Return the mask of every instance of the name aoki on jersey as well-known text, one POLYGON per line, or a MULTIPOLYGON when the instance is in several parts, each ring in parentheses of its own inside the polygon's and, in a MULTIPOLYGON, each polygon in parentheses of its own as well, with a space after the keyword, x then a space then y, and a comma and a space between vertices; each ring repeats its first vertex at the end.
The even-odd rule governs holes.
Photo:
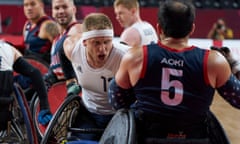
POLYGON ((168 64, 166 65, 176 66, 183 67, 184 65, 184 61, 183 60, 173 59, 169 58, 171 59, 163 58, 161 61, 161 63, 168 64))

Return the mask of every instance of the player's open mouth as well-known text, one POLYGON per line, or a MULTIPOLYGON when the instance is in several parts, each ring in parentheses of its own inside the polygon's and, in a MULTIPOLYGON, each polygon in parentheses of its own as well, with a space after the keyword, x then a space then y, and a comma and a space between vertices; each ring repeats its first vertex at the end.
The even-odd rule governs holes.
POLYGON ((102 55, 98 55, 98 57, 100 60, 104 60, 105 59, 105 55, 103 53, 102 55))

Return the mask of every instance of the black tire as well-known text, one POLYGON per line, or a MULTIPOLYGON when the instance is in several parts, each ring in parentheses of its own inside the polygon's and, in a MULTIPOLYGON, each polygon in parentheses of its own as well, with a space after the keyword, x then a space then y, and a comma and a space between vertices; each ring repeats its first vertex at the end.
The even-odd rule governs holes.
POLYGON ((123 109, 119 109, 121 110, 118 110, 109 123, 104 132, 99 142, 99 144, 113 144, 111 143, 118 144, 136 144, 136 136, 135 119, 133 113, 131 110, 123 109))
POLYGON ((36 137, 36 132, 34 128, 32 118, 28 104, 28 103, 23 92, 21 88, 18 84, 14 83, 14 100, 12 106, 12 116, 13 116, 10 123, 10 131, 4 141, 4 142, 8 143, 15 142, 13 143, 28 144, 37 144, 38 142, 37 135, 36 137))
POLYGON ((43 135, 42 131, 38 125, 37 114, 38 116, 39 110, 38 108, 39 104, 39 99, 37 93, 35 92, 30 103, 30 108, 32 116, 33 122, 33 124, 36 130, 37 136, 40 143, 40 139, 41 140, 43 135))
POLYGON ((216 117, 210 110, 207 114, 207 119, 208 129, 208 133, 210 140, 212 144, 230 144, 230 142, 221 124, 216 117))
POLYGON ((48 125, 46 130, 41 141, 41 144, 51 144, 60 143, 65 140, 67 139, 68 133, 68 128, 71 127, 74 122, 76 116, 77 116, 79 108, 80 108, 81 104, 80 102, 81 100, 80 96, 76 95, 72 95, 68 97, 67 97, 61 105, 57 110, 52 119, 48 125))

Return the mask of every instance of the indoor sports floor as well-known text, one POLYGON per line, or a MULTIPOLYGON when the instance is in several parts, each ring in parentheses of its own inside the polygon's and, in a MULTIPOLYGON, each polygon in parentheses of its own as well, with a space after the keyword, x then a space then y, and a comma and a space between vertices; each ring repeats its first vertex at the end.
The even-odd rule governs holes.
POLYGON ((225 101, 224 101, 222 97, 220 97, 216 92, 212 107, 211 108, 214 113, 217 117, 220 122, 225 130, 225 131, 228 136, 231 143, 232 144, 239 144, 240 142, 240 113, 239 109, 234 108, 229 104, 225 101))

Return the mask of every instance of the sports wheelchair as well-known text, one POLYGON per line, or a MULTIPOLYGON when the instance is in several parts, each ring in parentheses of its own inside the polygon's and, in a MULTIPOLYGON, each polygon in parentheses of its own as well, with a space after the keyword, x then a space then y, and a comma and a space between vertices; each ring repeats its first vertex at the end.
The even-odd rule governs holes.
MULTIPOLYGON (((50 89, 48 91, 48 99, 50 107, 50 109, 53 115, 55 113, 65 99, 65 98, 67 94, 66 90, 65 81, 60 81, 62 82, 58 82, 52 85, 50 89)), ((47 126, 42 125, 38 123, 38 115, 40 111, 40 102, 37 93, 34 93, 34 94, 31 100, 30 104, 30 108, 33 118, 33 122, 34 126, 36 129, 39 140, 41 140, 46 130, 47 126)))
MULTIPOLYGON (((28 104, 30 108, 30 112, 32 117, 33 117, 33 126, 36 128, 37 132, 37 137, 40 138, 39 127, 36 125, 39 123, 36 123, 35 119, 34 119, 36 115, 33 111, 33 102, 34 102, 39 99, 38 98, 37 92, 33 89, 32 88, 30 80, 30 78, 23 76, 15 72, 14 73, 14 77, 16 78, 15 82, 19 84, 21 87, 26 98, 28 104)), ((38 69, 41 73, 43 75, 47 73, 49 68, 49 64, 44 60, 40 58, 35 56, 36 55, 29 55, 25 56, 24 54, 23 58, 30 64, 34 67, 38 69)))
POLYGON ((32 116, 24 93, 20 86, 16 83, 14 83, 14 86, 13 99, 9 99, 10 104, 10 108, 9 109, 11 112, 11 114, 6 131, 1 131, 0 138, 0 143, 10 143, 29 144, 36 144, 39 142, 38 141, 35 129, 33 125, 32 116))
MULTIPOLYGON (((53 144, 60 143, 71 144, 80 143, 78 144, 84 143, 84 140, 73 141, 69 141, 68 138, 72 132, 87 133, 92 133, 101 132, 103 133, 101 138, 98 142, 92 141, 93 144, 99 143, 100 144, 143 144, 141 143, 148 144, 230 144, 230 143, 221 125, 217 119, 210 110, 207 114, 207 118, 208 132, 209 140, 201 139, 193 139, 195 140, 187 139, 178 140, 174 139, 165 139, 146 137, 144 142, 138 140, 137 128, 133 111, 128 109, 124 109, 118 110, 109 123, 106 129, 98 129, 94 128, 88 129, 84 129, 74 128, 73 124, 77 115, 82 114, 78 112, 82 107, 81 101, 81 97, 76 95, 71 96, 67 97, 57 110, 51 121, 46 129, 45 133, 42 139, 41 144, 53 144)), ((88 142, 89 144, 92 142, 88 142)))
POLYGON ((80 108, 81 104, 81 100, 80 96, 76 95, 72 95, 67 97, 66 98, 63 102, 59 107, 54 115, 52 119, 48 125, 43 136, 42 141, 41 139, 41 144, 53 144, 62 143, 66 142, 67 138, 71 131, 71 129, 74 130, 74 128, 72 128, 72 123, 73 125, 76 116, 77 116, 79 108, 80 108))

